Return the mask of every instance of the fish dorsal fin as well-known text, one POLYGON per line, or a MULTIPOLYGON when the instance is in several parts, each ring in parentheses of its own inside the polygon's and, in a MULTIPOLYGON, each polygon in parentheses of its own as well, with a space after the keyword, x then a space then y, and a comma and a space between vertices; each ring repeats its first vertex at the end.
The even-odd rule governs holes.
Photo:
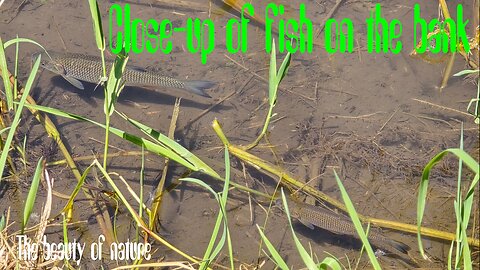
POLYGON ((314 225, 310 222, 302 219, 300 218, 298 219, 299 221, 300 222, 307 227, 312 230, 314 229, 314 225))
POLYGON ((62 77, 75 87, 81 90, 84 90, 84 86, 83 83, 76 79, 70 76, 64 75, 62 75, 62 77))

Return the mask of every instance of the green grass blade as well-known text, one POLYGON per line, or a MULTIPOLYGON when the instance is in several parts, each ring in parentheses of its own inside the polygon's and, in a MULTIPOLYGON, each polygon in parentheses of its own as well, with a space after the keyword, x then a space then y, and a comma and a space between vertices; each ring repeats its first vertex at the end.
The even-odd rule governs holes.
POLYGON ((417 203, 417 240, 420 252, 423 257, 425 257, 423 246, 421 239, 421 234, 420 230, 423 218, 426 202, 427 193, 428 189, 429 179, 430 172, 434 165, 441 161, 443 157, 449 153, 451 153, 457 156, 457 158, 461 159, 464 164, 472 170, 477 178, 480 170, 478 162, 476 161, 467 153, 464 150, 456 148, 452 148, 443 151, 438 154, 428 162, 424 169, 422 174, 422 178, 420 183, 419 188, 417 203))
POLYGON ((0 231, 3 231, 6 225, 5 215, 3 213, 0 219, 0 231))
POLYGON ((0 134, 2 134, 2 133, 7 131, 11 128, 9 127, 5 127, 7 128, 2 128, 4 129, 0 130, 0 134))
POLYGON ((223 211, 224 228, 226 229, 226 233, 228 250, 230 261, 230 265, 231 269, 234 269, 234 264, 233 249, 230 234, 230 232, 228 228, 228 220, 226 212, 226 208, 230 186, 230 160, 228 148, 228 145, 224 144, 225 150, 224 149, 225 170, 225 178, 224 185, 221 197, 221 209, 222 207, 223 211))
POLYGON ((80 191, 84 183, 86 178, 88 175, 90 170, 93 166, 93 164, 92 164, 85 169, 80 179, 77 183, 75 187, 70 196, 69 200, 66 204, 62 211, 62 213, 68 214, 66 213, 68 213, 71 208, 72 210, 74 200, 80 191))
MULTIPOLYGON (((19 103, 13 120, 8 134, 3 147, 4 147, 2 152, 0 156, 0 182, 1 182, 3 174, 5 167, 6 159, 7 159, 11 143, 12 143, 13 137, 20 122, 20 119, 27 96, 28 96, 39 67, 41 58, 41 54, 36 60, 34 64, 31 72, 28 78, 21 98, 19 103)), ((10 81, 7 83, 10 84, 10 81)))
POLYGON ((479 73, 479 72, 478 68, 477 70, 463 70, 452 75, 455 76, 460 76, 467 75, 475 73, 479 73))
POLYGON ((105 114, 112 115, 115 109, 115 104, 122 89, 123 89, 122 78, 126 65, 128 61, 128 56, 125 52, 124 47, 119 55, 117 55, 115 60, 110 71, 110 74, 108 78, 106 91, 107 95, 106 94, 105 99, 106 97, 104 110, 105 114))
MULTIPOLYGON (((17 81, 18 75, 18 62, 19 48, 19 44, 17 41, 16 45, 15 54, 15 60, 14 77, 13 93, 13 97, 16 98, 18 95, 18 79, 17 81)), ((18 39, 18 34, 17 37, 18 39)))
MULTIPOLYGON (((68 247, 69 243, 68 238, 68 228, 67 224, 68 222, 64 212, 63 214, 62 212, 62 224, 63 238, 63 242, 64 246, 68 247)), ((70 264, 69 260, 68 259, 66 255, 63 261, 67 269, 71 270, 75 270, 74 269, 70 264)))
POLYGON ((24 209, 22 225, 21 229, 21 233, 22 235, 27 224, 31 214, 32 213, 37 194, 43 167, 43 157, 41 157, 38 162, 37 165, 31 185, 25 204, 24 209))
POLYGON ((276 102, 277 96, 277 90, 278 86, 277 79, 276 73, 277 75, 276 62, 276 52, 275 41, 273 38, 272 43, 272 48, 270 57, 269 76, 269 102, 270 106, 274 106, 276 102))
POLYGON ((0 36, 0 67, 2 70, 2 76, 5 89, 5 94, 7 105, 8 110, 12 110, 13 108, 13 101, 15 97, 14 96, 12 88, 10 83, 10 79, 8 71, 5 52, 5 48, 2 40, 0 36))
POLYGON ((294 241, 297 249, 306 267, 310 270, 317 270, 317 267, 313 259, 303 246, 298 238, 295 233, 292 223, 290 213, 286 199, 285 195, 282 188, 281 190, 283 206, 284 206, 285 212, 287 215, 288 220, 294 241))
POLYGON ((318 269, 323 270, 331 269, 336 270, 341 270, 342 268, 339 262, 335 259, 331 257, 327 257, 319 264, 318 269))
MULTIPOLYGON (((216 222, 213 229, 212 236, 205 250, 201 265, 200 264, 199 269, 206 269, 210 263, 215 257, 213 253, 215 241, 219 232, 222 220, 222 210, 221 208, 217 217, 216 222)), ((219 205, 221 205, 221 200, 218 194, 208 185, 204 182, 198 179, 192 178, 182 178, 181 181, 190 182, 198 185, 204 188, 213 194, 219 205)), ((225 243, 225 239, 223 236, 219 241, 218 245, 225 243)))
POLYGON ((258 230, 262 239, 271 255, 271 259, 273 260, 277 267, 278 267, 283 270, 289 270, 289 267, 278 252, 273 245, 265 235, 261 228, 260 228, 258 224, 256 224, 258 230))
POLYGON ((358 235, 362 242, 364 246, 370 261, 374 269, 381 269, 380 265, 369 242, 366 234, 363 228, 357 213, 352 202, 349 197, 348 194, 343 185, 335 170, 334 171, 335 178, 341 192, 341 194, 349 215, 354 225, 358 235))
MULTIPOLYGON (((143 145, 147 151, 167 157, 193 171, 200 171, 213 176, 220 178, 213 170, 202 162, 197 162, 198 158, 197 158, 187 150, 174 141, 163 135, 160 135, 161 139, 168 138, 170 144, 166 147, 163 145, 152 142, 148 140, 128 133, 113 127, 109 129, 111 133, 141 147, 143 145), (180 147, 189 153, 190 160, 184 157, 185 153, 179 154, 174 150, 181 148, 180 147), (173 151, 170 147, 175 144, 175 148, 173 151)), ((82 121, 94 124, 105 129, 105 125, 79 115, 66 112, 53 108, 37 105, 26 104, 25 106, 41 111, 70 119, 82 121)))
POLYGON ((98 161, 98 160, 95 159, 93 163, 100 171, 115 192, 115 193, 119 198, 125 206, 132 217, 135 221, 143 227, 147 228, 146 224, 143 221, 138 215, 134 208, 133 208, 129 202, 125 197, 113 180, 107 172, 98 161))
POLYGON ((199 158, 185 148, 174 140, 170 139, 170 138, 146 125, 128 117, 124 113, 119 113, 120 116, 128 121, 159 144, 175 153, 179 157, 190 164, 194 171, 200 171, 213 177, 217 178, 221 178, 216 172, 199 158))
POLYGON ((89 4, 91 15, 93 22, 93 28, 95 36, 96 43, 99 50, 104 51, 105 49, 105 41, 103 32, 101 15, 98 4, 96 0, 88 0, 89 4))
POLYGON ((452 241, 451 244, 448 255, 447 264, 447 269, 450 270, 452 269, 452 264, 453 250, 455 241, 452 241))
POLYGON ((17 37, 17 38, 12 39, 4 43, 5 49, 12 45, 12 44, 23 43, 31 43, 35 45, 40 47, 41 48, 45 51, 47 50, 39 43, 33 40, 26 38, 21 38, 17 37))
POLYGON ((292 53, 288 52, 283 61, 278 71, 276 76, 277 80, 277 88, 278 86, 286 75, 291 62, 291 54, 292 53))
POLYGON ((228 244, 228 249, 230 260, 230 264, 233 270, 234 269, 233 258, 233 251, 231 242, 230 235, 228 228, 228 223, 226 211, 226 205, 228 197, 229 186, 230 180, 230 161, 229 156, 228 149, 229 148, 225 147, 225 160, 226 172, 224 186, 220 197, 212 188, 202 181, 197 179, 191 178, 185 178, 180 180, 195 183, 205 188, 213 194, 219 205, 220 210, 217 216, 216 222, 208 245, 206 249, 199 269, 207 269, 212 261, 218 256, 223 248, 226 241, 228 244), (223 223, 223 231, 221 236, 216 246, 215 245, 220 229, 220 227, 223 223))

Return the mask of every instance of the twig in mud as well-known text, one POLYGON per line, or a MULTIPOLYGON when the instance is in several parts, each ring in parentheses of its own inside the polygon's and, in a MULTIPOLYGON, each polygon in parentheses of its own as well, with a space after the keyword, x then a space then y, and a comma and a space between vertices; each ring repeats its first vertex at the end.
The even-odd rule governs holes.
POLYGON ((414 98, 412 98, 412 100, 435 107, 440 109, 449 111, 454 112, 459 114, 469 116, 467 117, 472 117, 472 115, 468 113, 467 113, 451 108, 440 105, 435 104, 427 101, 414 98))
POLYGON ((225 101, 226 100, 230 98, 235 94, 237 93, 241 93, 246 86, 247 86, 249 82, 253 79, 254 75, 252 74, 244 83, 238 90, 235 90, 230 93, 226 96, 221 99, 211 106, 203 111, 188 123, 181 129, 181 131, 185 130, 190 127, 193 123, 197 121, 202 117, 209 112, 214 108, 225 101))
POLYGON ((427 127, 429 127, 429 125, 423 121, 421 120, 415 115, 405 112, 402 112, 405 114, 411 116, 415 118, 421 123, 427 127))
POLYGON ((416 115, 416 117, 417 117, 433 121, 441 122, 446 124, 447 125, 451 128, 453 129, 455 127, 453 126, 448 122, 442 119, 430 117, 420 115, 416 115))
POLYGON ((51 17, 53 18, 53 22, 55 26, 55 28, 57 32, 57 34, 58 34, 61 41, 64 49, 67 50, 67 48, 64 40, 59 30, 58 24, 57 23, 55 19, 55 16, 51 17))
MULTIPOLYGON (((116 149, 123 152, 126 152, 126 150, 120 148, 113 145, 109 145, 110 148, 116 149)), ((92 137, 88 138, 91 140, 92 140, 96 142, 104 145, 104 142, 98 140, 92 137)), ((108 154, 107 156, 109 156, 108 154)))
POLYGON ((336 3, 332 9, 331 9, 322 22, 318 31, 317 32, 316 37, 317 39, 323 30, 325 26, 326 21, 332 17, 333 15, 337 10, 341 4, 342 4, 343 0, 337 0, 336 3))
MULTIPOLYGON (((288 116, 284 116, 280 117, 271 121, 270 124, 273 124, 277 122, 286 118, 288 116)), ((263 123, 256 123, 258 124, 250 125, 249 128, 257 128, 263 126, 263 123)))
MULTIPOLYGON (((227 55, 225 53, 224 56, 235 64, 239 66, 246 71, 250 72, 253 75, 261 81, 267 84, 269 83, 269 81, 258 74, 250 69, 239 63, 227 55)), ((278 89, 284 91, 286 91, 286 89, 280 86, 278 86, 278 89)))
MULTIPOLYGON (((181 0, 177 0, 173 1, 169 0, 155 0, 157 3, 175 7, 178 7, 193 10, 201 11, 205 11, 205 6, 204 4, 200 4, 196 2, 181 0)), ((133 1, 132 4, 134 3, 133 1)))
MULTIPOLYGON (((375 194, 376 192, 373 191, 362 183, 353 178, 351 180, 355 183, 362 187, 369 193, 370 193, 368 197, 365 200, 365 202, 368 202, 369 199, 372 198, 376 200, 381 207, 391 214, 391 216, 395 218, 398 222, 399 221, 401 220, 399 216, 397 215, 386 206, 383 203, 375 194)), ((378 192, 378 187, 377 190, 378 192)))
MULTIPOLYGON (((157 219, 157 215, 160 210, 164 188, 168 171, 169 159, 165 157, 164 167, 159 183, 156 188, 156 192, 152 203, 151 210, 151 215, 149 221, 149 226, 150 230, 153 230, 155 223, 157 219)), ((173 140, 180 108, 181 98, 177 98, 175 103, 169 128, 168 137, 173 140)))
POLYGON ((376 136, 380 134, 385 127, 391 120, 396 113, 398 112, 399 108, 398 106, 397 108, 388 119, 377 132, 376 136))
POLYGON ((358 97, 358 95, 356 94, 351 93, 346 91, 331 89, 326 89, 328 90, 321 91, 319 92, 323 92, 328 94, 330 92, 328 91, 335 92, 345 94, 356 97, 358 97))
POLYGON ((359 61, 360 63, 362 62, 361 47, 358 39, 354 40, 356 41, 358 50, 357 49, 359 61))
POLYGON ((377 114, 382 114, 386 112, 379 111, 379 112, 372 113, 363 115, 355 116, 350 116, 334 115, 330 115, 326 118, 336 118, 353 119, 360 119, 367 118, 373 116, 377 114))
MULTIPOLYGON (((3 20, 3 23, 8 24, 15 19, 23 8, 27 3, 28 0, 17 0, 15 4, 14 3, 8 12, 5 13, 11 14, 9 15, 11 16, 3 20), (18 2, 18 4, 14 9, 14 4, 15 6, 18 2)), ((0 7, 2 3, 3 5, 3 1, 0 1, 0 7)))
MULTIPOLYGON (((301 97, 309 100, 313 102, 317 103, 317 99, 316 96, 313 97, 313 98, 294 91, 289 89, 286 90, 286 91, 293 94, 297 95, 301 97)), ((295 88, 302 88, 305 86, 303 85, 294 87, 295 88)), ((316 95, 317 92, 318 94, 317 87, 315 87, 315 93, 316 91, 315 95, 316 95)))

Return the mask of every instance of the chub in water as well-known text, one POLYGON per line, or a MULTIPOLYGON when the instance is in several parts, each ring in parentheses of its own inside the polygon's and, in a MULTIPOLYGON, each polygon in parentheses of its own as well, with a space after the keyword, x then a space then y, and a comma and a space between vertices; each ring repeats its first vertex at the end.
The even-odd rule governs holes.
MULTIPOLYGON (((48 51, 48 54, 42 51, 31 55, 34 61, 40 53, 42 56, 41 63, 41 67, 60 75, 75 87, 83 90, 84 87, 81 81, 93 83, 99 83, 103 75, 103 70, 101 58, 99 57, 75 53, 60 53, 48 51)), ((216 85, 213 82, 200 80, 186 81, 179 80, 140 68, 127 65, 124 72, 123 77, 125 84, 130 86, 163 87, 181 89, 202 96, 211 97, 204 91, 216 85)), ((109 60, 105 60, 108 75, 113 62, 109 60)))
MULTIPOLYGON (((314 226, 331 232, 337 234, 352 236, 358 239, 358 236, 355 228, 352 222, 345 216, 333 212, 323 208, 292 200, 288 197, 287 201, 290 213, 291 216, 299 221, 303 224, 313 230, 314 226)), ((405 244, 385 237, 378 228, 371 226, 368 235, 370 243, 386 252, 393 254, 399 257, 405 262, 412 263, 410 260, 406 260, 405 256, 410 248, 405 244)), ((281 199, 276 201, 277 206, 283 209, 281 199)))

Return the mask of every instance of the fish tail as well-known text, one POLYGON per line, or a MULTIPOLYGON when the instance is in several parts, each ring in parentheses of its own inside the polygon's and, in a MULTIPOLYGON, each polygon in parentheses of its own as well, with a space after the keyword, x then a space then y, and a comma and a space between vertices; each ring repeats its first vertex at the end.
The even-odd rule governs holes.
POLYGON ((198 95, 210 98, 212 97, 206 93, 205 90, 209 89, 216 85, 215 83, 210 81, 195 80, 193 81, 188 81, 184 82, 185 84, 185 90, 189 91, 198 95))

